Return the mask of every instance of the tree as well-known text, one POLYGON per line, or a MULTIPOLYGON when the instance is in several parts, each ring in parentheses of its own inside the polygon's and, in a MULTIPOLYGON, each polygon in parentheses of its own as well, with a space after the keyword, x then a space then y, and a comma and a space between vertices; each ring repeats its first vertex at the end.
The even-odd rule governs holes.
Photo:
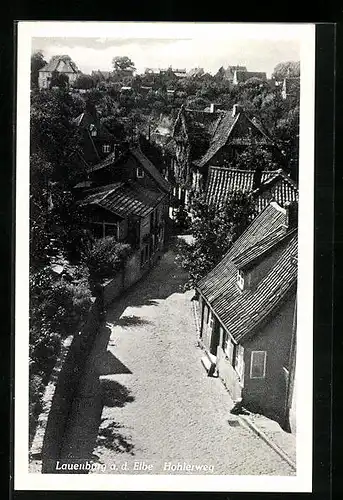
POLYGON ((300 75, 300 62, 298 61, 289 61, 285 62, 281 62, 276 65, 272 74, 272 78, 278 80, 282 80, 287 77, 299 77, 300 75))
POLYGON ((68 186, 77 166, 74 163, 75 159, 82 151, 82 139, 80 129, 72 122, 76 115, 75 111, 81 112, 80 101, 76 99, 65 90, 60 89, 55 92, 51 92, 47 90, 32 94, 30 112, 31 152, 34 153, 40 152, 48 163, 52 164, 51 181, 59 181, 68 186))
POLYGON ((38 84, 39 70, 44 67, 47 63, 44 58, 43 54, 41 51, 37 51, 32 54, 31 59, 31 88, 33 89, 38 88, 38 84))
POLYGON ((67 89, 69 85, 69 79, 67 75, 63 73, 60 73, 56 71, 54 71, 51 78, 50 85, 50 89, 54 87, 58 87, 62 89, 67 89))
POLYGON ((184 269, 188 270, 189 278, 185 288, 193 288, 201 278, 205 276, 208 272, 216 266, 230 248, 233 243, 243 232, 250 223, 252 218, 255 214, 255 208, 252 199, 246 194, 237 191, 233 196, 224 206, 218 207, 207 204, 204 195, 197 196, 193 200, 191 210, 192 215, 191 232, 194 237, 194 243, 189 244, 183 241, 179 246, 178 260, 184 269))
POLYGON ((281 167, 280 165, 274 161, 272 153, 264 148, 258 144, 252 144, 239 154, 235 161, 235 168, 243 170, 254 170, 258 169, 263 170, 275 170, 281 167))
POLYGON ((95 87, 96 82, 94 78, 92 76, 84 74, 80 74, 75 81, 73 85, 74 88, 87 90, 92 88, 95 87))
POLYGON ((115 73, 121 76, 128 72, 134 72, 136 69, 134 64, 132 60, 127 56, 117 56, 112 59, 113 70, 114 68, 115 73))

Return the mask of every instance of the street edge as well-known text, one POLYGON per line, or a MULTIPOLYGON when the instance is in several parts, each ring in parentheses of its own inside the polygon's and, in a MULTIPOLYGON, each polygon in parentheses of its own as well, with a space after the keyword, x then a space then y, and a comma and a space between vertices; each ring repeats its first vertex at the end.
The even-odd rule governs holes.
POLYGON ((278 446, 269 438, 268 438, 266 434, 254 424, 252 422, 247 416, 243 415, 238 415, 240 419, 244 421, 255 434, 256 434, 267 444, 283 459, 290 465, 292 469, 296 472, 296 465, 290 457, 278 446))

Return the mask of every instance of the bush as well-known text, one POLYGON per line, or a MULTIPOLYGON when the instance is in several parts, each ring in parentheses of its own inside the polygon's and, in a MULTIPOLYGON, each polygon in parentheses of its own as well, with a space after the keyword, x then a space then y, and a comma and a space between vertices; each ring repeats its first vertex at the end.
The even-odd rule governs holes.
MULTIPOLYGON (((76 326, 84 317, 87 313, 91 304, 91 293, 87 281, 87 272, 80 282, 69 282, 63 277, 56 277, 48 266, 36 273, 32 273, 30 277, 30 305, 31 335, 30 343, 34 345, 45 332, 51 333, 52 332, 64 337, 74 332, 76 326)), ((73 274, 77 277, 77 269, 73 274)))
POLYGON ((190 229, 190 226, 191 220, 185 208, 181 205, 175 209, 174 216, 175 228, 177 232, 181 233, 190 229))
POLYGON ((58 356, 61 350, 61 337, 59 334, 50 332, 48 330, 44 330, 38 333, 36 332, 30 337, 35 337, 35 341, 30 344, 30 357, 31 363, 30 370, 32 374, 38 374, 42 377, 44 382, 46 382, 56 362, 58 356))
POLYGON ((132 250, 130 245, 117 242, 115 237, 107 237, 96 240, 93 244, 89 246, 84 256, 84 263, 88 266, 91 281, 99 281, 114 276, 124 265, 132 250))

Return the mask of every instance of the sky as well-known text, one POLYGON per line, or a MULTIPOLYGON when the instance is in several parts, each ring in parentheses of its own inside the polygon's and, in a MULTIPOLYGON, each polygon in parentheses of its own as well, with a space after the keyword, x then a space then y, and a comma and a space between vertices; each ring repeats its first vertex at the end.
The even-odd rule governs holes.
POLYGON ((138 73, 142 73, 146 67, 163 68, 170 66, 174 68, 184 68, 188 70, 195 67, 202 67, 206 72, 215 73, 221 66, 236 65, 245 65, 251 71, 265 71, 269 77, 277 63, 284 61, 300 61, 300 41, 297 35, 292 36, 291 32, 277 29, 271 32, 266 29, 260 29, 255 33, 246 29, 224 30, 217 29, 212 26, 203 26, 200 30, 184 29, 180 31, 168 29, 156 31, 142 30, 120 30, 120 36, 115 37, 83 36, 60 36, 32 36, 31 52, 41 50, 48 61, 53 55, 68 54, 82 72, 87 73, 99 69, 108 71, 112 69, 111 62, 114 56, 129 56, 135 64, 138 73))

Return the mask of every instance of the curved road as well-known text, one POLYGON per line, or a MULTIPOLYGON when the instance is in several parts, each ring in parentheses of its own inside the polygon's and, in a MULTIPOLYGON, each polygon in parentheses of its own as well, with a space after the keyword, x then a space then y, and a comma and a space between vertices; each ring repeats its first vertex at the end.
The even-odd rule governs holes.
POLYGON ((195 324, 191 303, 192 292, 182 292, 185 275, 175 262, 175 254, 169 250, 156 267, 108 310, 105 324, 99 333, 88 361, 77 399, 76 398, 66 434, 62 458, 92 459, 108 473, 195 474, 235 474, 294 475, 292 469, 270 448, 231 414, 232 400, 219 379, 207 377, 200 362, 201 351, 197 346, 195 324))

